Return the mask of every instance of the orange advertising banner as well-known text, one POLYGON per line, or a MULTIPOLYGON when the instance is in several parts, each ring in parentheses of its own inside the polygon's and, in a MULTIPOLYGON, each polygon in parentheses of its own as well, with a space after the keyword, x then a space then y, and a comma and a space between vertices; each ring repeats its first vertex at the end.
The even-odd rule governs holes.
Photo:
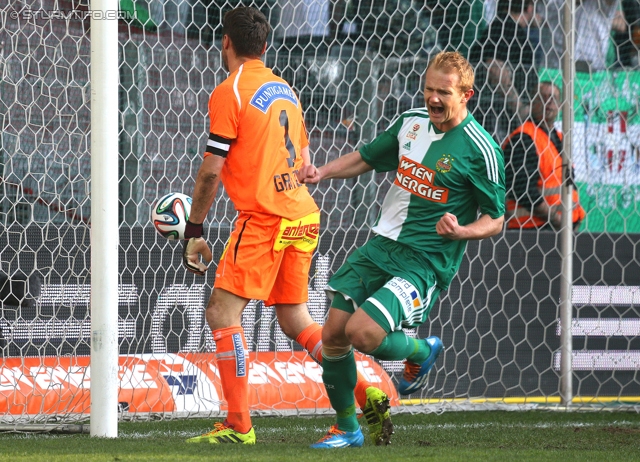
MULTIPOLYGON (((214 353, 179 353, 175 354, 151 354, 119 356, 119 408, 124 414, 156 413, 160 414, 183 413, 212 413, 226 410, 226 403, 222 397, 222 391, 214 353)), ((91 373, 89 356, 76 357, 33 357, 0 359, 0 416, 51 415, 88 415, 90 411, 90 391, 91 373)), ((282 352, 249 352, 249 406, 252 411, 303 411, 310 412, 331 408, 322 381, 322 368, 305 352, 282 352)), ((390 396, 392 405, 398 405, 398 396, 390 377, 372 358, 356 353, 356 360, 359 371, 374 385, 382 389, 390 396)))

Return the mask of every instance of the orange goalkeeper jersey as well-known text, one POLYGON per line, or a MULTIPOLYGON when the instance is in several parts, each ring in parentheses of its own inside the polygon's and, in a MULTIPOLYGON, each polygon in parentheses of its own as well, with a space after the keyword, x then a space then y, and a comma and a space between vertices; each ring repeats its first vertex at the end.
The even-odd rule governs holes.
POLYGON ((220 155, 226 158, 221 174, 221 180, 235 207, 238 211, 267 213, 294 220, 315 212, 318 208, 305 185, 299 183, 295 173, 302 165, 301 149, 309 145, 300 104, 297 97, 287 82, 277 76, 258 59, 246 62, 215 89, 209 100, 210 134, 206 155, 220 155))

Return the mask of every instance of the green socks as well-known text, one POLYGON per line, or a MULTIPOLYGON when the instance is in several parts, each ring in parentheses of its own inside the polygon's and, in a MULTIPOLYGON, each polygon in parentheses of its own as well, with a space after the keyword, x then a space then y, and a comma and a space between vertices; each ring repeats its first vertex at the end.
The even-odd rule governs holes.
POLYGON ((416 339, 409 337, 402 331, 392 331, 383 340, 381 344, 369 354, 380 360, 386 360, 391 361, 407 359, 411 362, 419 364, 423 362, 427 359, 431 352, 429 345, 422 339, 416 339))
MULTIPOLYGON (((323 370, 322 378, 332 407, 336 410, 338 428, 343 431, 354 432, 360 427, 357 420, 354 393, 357 380, 357 370, 353 350, 344 355, 336 357, 328 357, 323 354, 322 366, 323 370)), ((422 339, 415 339, 407 336, 401 331, 393 331, 386 336, 380 345, 370 354, 379 360, 400 360, 407 359, 412 362, 419 364, 425 361, 431 352, 429 345, 422 339)))
POLYGON ((354 396, 354 391, 357 380, 357 370, 353 350, 343 356, 335 357, 328 357, 323 354, 323 360, 322 362, 323 372, 322 376, 328 396, 332 406, 337 412, 337 422, 339 430, 351 432, 356 431, 359 427, 356 415, 356 410, 354 396))

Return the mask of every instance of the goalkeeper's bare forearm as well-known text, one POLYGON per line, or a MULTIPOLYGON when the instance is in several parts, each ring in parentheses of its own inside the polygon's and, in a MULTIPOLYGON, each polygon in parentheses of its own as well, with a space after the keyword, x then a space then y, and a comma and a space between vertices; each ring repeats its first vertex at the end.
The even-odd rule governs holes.
POLYGON ((185 231, 185 240, 183 246, 183 264, 188 271, 198 275, 204 275, 208 268, 208 263, 212 261, 212 253, 210 247, 203 238, 203 222, 216 197, 220 179, 219 178, 225 158, 215 155, 207 155, 204 159, 196 178, 192 200, 191 213, 185 231))
POLYGON ((220 175, 225 159, 222 157, 214 155, 209 155, 204 158, 200 168, 197 174, 192 200, 190 219, 191 223, 203 223, 215 199, 219 185, 220 175))
POLYGON ((353 178, 374 169, 362 159, 359 151, 355 151, 338 158, 321 167, 316 167, 311 164, 303 166, 297 174, 299 182, 310 184, 318 184, 321 180, 334 178, 339 179, 353 178))

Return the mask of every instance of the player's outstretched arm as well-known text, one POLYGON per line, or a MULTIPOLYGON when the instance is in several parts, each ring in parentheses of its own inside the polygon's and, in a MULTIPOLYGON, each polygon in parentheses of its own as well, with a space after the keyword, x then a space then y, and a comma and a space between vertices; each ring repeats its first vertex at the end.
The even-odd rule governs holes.
POLYGON ((320 180, 333 178, 342 179, 351 178, 374 169, 362 159, 359 151, 355 151, 338 158, 321 167, 316 167, 313 165, 306 165, 301 168, 298 173, 298 180, 303 183, 312 184, 317 184, 320 180))
POLYGON ((441 218, 436 225, 436 232, 441 236, 453 240, 474 240, 483 239, 497 234, 503 229, 504 216, 495 219, 485 214, 481 215, 479 219, 469 225, 463 226, 459 224, 456 216, 447 212, 441 218))

